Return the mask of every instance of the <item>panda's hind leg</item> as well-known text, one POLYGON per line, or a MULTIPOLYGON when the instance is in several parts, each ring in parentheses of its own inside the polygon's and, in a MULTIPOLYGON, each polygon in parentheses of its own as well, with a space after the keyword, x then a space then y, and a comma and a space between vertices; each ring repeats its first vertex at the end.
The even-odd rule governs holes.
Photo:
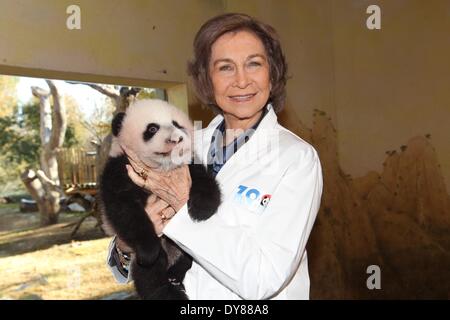
POLYGON ((188 300, 187 295, 181 290, 180 286, 173 285, 168 280, 165 259, 162 257, 157 259, 151 267, 144 267, 140 265, 134 260, 131 266, 131 273, 137 293, 141 299, 146 300, 188 300))
POLYGON ((169 280, 174 284, 180 283, 181 284, 183 282, 186 272, 191 268, 192 264, 192 259, 189 255, 184 252, 180 250, 180 256, 174 264, 169 268, 167 272, 169 280))

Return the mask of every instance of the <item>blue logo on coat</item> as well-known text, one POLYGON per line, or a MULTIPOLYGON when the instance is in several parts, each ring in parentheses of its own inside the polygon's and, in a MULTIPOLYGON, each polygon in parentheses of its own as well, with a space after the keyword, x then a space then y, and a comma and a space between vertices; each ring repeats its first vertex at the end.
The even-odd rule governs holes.
POLYGON ((257 189, 248 187, 243 185, 239 185, 235 194, 234 201, 244 206, 253 211, 262 212, 268 204, 272 196, 268 194, 264 194, 257 189))

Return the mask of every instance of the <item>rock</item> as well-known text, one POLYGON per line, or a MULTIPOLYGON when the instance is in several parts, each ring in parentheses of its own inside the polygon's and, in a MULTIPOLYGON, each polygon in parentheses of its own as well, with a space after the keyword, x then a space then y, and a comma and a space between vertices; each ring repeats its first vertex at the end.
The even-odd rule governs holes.
POLYGON ((353 186, 354 188, 358 193, 362 199, 365 199, 369 193, 380 180, 381 179, 380 174, 374 171, 371 171, 364 176, 365 177, 355 178, 353 181, 353 186))
POLYGON ((72 211, 81 212, 86 212, 92 210, 94 202, 95 202, 95 198, 89 195, 84 195, 77 193, 75 194, 70 196, 65 202, 66 207, 70 210, 72 211))
POLYGON ((25 213, 34 212, 38 212, 39 210, 36 201, 27 199, 21 199, 20 202, 19 209, 20 207, 20 212, 25 213))
POLYGON ((324 179, 324 189, 322 199, 322 208, 319 213, 308 247, 311 281, 311 298, 369 298, 379 293, 365 289, 367 266, 373 264, 382 265, 381 254, 378 247, 367 209, 363 204, 361 197, 356 190, 352 181, 339 165, 337 150, 337 135, 335 129, 326 115, 318 113, 315 118, 315 123, 312 130, 312 143, 318 152, 321 160, 324 179))
POLYGON ((83 207, 79 204, 75 202, 73 203, 69 203, 71 204, 67 205, 68 209, 70 209, 70 211, 75 212, 84 212, 86 211, 84 207, 83 207))
MULTIPOLYGON (((336 131, 328 117, 317 110, 312 131, 306 128, 293 126, 289 128, 302 137, 301 132, 311 132, 305 137, 318 151, 323 169, 324 185, 321 208, 308 243, 308 254, 312 299, 338 299, 347 298, 394 299, 398 298, 409 299, 447 299, 450 289, 450 199, 431 140, 424 137, 414 137, 399 151, 388 151, 381 174, 372 170, 362 177, 352 178, 340 168, 337 150, 336 131), (382 275, 382 290, 367 290, 366 283, 368 276, 366 270, 369 265, 379 265, 382 275)), ((289 123, 296 122, 291 118, 289 123)))
POLYGON ((0 197, 0 204, 6 204, 13 203, 13 199, 7 196, 3 197, 0 197))

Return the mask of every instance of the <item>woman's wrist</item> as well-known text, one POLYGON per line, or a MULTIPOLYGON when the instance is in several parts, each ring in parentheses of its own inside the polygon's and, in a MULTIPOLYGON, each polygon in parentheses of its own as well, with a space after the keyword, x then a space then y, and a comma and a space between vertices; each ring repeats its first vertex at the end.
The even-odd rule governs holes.
POLYGON ((174 208, 175 212, 179 212, 187 203, 188 207, 190 203, 190 199, 188 198, 186 199, 184 199, 177 204, 176 208, 174 208))

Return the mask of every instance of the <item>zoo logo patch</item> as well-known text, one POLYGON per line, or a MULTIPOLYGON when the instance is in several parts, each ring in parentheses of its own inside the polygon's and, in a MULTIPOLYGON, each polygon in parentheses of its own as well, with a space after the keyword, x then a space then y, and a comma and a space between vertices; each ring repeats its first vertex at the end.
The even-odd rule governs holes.
POLYGON ((234 201, 240 204, 245 206, 252 211, 261 212, 266 208, 269 203, 271 198, 271 194, 263 194, 257 189, 248 187, 243 185, 239 185, 235 194, 234 201))

